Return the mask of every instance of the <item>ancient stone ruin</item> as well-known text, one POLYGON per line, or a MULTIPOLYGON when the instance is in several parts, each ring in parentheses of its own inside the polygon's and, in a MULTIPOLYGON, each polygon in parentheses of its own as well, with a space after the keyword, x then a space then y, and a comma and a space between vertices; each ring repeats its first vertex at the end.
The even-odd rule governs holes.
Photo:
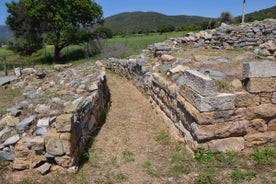
POLYGON ((18 80, 11 85, 23 89, 25 99, 10 108, 8 113, 0 116, 0 160, 10 160, 14 170, 35 169, 45 175, 51 168, 57 166, 74 172, 78 167, 80 156, 91 135, 103 121, 110 102, 110 95, 106 82, 105 69, 112 70, 131 80, 136 87, 146 96, 164 120, 167 125, 177 132, 177 136, 186 143, 188 147, 194 150, 200 148, 223 151, 230 150, 238 151, 248 147, 276 142, 276 134, 276 20, 271 19, 259 22, 237 26, 224 25, 217 30, 209 30, 196 33, 189 33, 185 38, 173 38, 162 43, 149 46, 140 56, 136 56, 126 59, 111 58, 91 64, 87 64, 73 68, 69 65, 59 65, 53 70, 24 69, 18 73, 18 80), (251 59, 255 57, 254 61, 245 59, 239 55, 232 58, 218 57, 199 61, 195 56, 188 58, 174 57, 184 47, 202 48, 209 52, 219 49, 227 52, 231 50, 240 48, 247 49, 251 59), (222 90, 218 86, 227 80, 231 80, 232 89, 222 90), (242 69, 235 73, 231 70, 237 59, 242 65, 242 69), (212 69, 213 65, 227 65, 225 72, 212 69))

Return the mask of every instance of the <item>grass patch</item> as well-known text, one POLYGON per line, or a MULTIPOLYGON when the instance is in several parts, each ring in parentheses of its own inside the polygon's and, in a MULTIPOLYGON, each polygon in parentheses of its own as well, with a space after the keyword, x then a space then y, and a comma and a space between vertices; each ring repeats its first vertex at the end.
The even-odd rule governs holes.
POLYGON ((258 149, 254 149, 253 152, 250 156, 250 158, 256 162, 256 164, 261 165, 276 165, 276 149, 274 148, 266 148, 262 150, 258 149))
POLYGON ((155 141, 156 141, 163 145, 169 145, 170 143, 170 138, 168 134, 165 132, 163 131, 160 133, 155 137, 155 141))
POLYGON ((249 181, 253 179, 257 174, 256 171, 252 171, 244 172, 237 169, 236 169, 232 171, 231 176, 232 179, 234 183, 235 183, 245 180, 249 181))
POLYGON ((210 169, 205 171, 204 171, 200 173, 195 183, 198 184, 215 184, 219 183, 215 180, 215 170, 210 169))
POLYGON ((129 176, 127 176, 122 173, 118 173, 114 175, 114 179, 118 182, 120 182, 127 181, 128 177, 129 176))
POLYGON ((217 81, 218 89, 224 91, 222 90, 227 91, 228 91, 232 89, 232 87, 229 81, 223 80, 219 80, 221 81, 217 81))
POLYGON ((172 166, 171 171, 171 175, 178 177, 182 175, 183 174, 189 174, 192 170, 194 166, 193 158, 190 157, 190 153, 188 153, 186 147, 185 149, 185 145, 178 143, 180 144, 177 144, 175 153, 173 155, 171 161, 172 166))
POLYGON ((145 172, 150 176, 156 176, 156 174, 152 167, 152 163, 149 161, 145 161, 142 166, 143 167, 145 172))
POLYGON ((9 108, 14 104, 15 104, 20 101, 23 100, 23 94, 22 96, 23 90, 20 88, 12 88, 10 85, 6 87, 0 87, 0 97, 1 95, 0 102, 0 113, 3 114, 7 113, 7 108, 9 108))
POLYGON ((124 158, 125 162, 130 163, 130 162, 134 162, 135 160, 133 157, 133 153, 127 150, 126 150, 122 152, 123 160, 124 158))
POLYGON ((203 164, 207 164, 213 161, 214 159, 214 153, 206 151, 203 149, 199 149, 195 152, 194 156, 198 163, 203 164))

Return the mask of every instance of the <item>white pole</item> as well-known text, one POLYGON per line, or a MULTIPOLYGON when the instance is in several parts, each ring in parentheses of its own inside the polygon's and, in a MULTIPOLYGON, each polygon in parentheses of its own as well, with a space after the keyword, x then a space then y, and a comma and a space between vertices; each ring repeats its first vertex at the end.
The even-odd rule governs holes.
POLYGON ((246 0, 243 0, 243 5, 242 18, 242 24, 244 24, 245 16, 245 10, 246 0))

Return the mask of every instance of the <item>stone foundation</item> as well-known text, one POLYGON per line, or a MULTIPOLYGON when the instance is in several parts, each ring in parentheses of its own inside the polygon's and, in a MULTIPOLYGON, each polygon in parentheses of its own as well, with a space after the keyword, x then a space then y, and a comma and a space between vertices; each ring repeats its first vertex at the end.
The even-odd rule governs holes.
POLYGON ((153 73, 147 70, 145 66, 146 61, 144 62, 138 59, 121 60, 117 59, 110 59, 104 62, 107 68, 114 71, 122 75, 131 80, 135 86, 160 108, 177 128, 190 148, 194 150, 200 148, 223 151, 230 150, 238 151, 245 148, 276 141, 275 121, 276 121, 275 89, 276 69, 275 62, 256 62, 244 63, 244 81, 249 81, 243 86, 244 90, 240 92, 228 93, 218 93, 216 87, 214 80, 208 76, 193 70, 186 70, 179 75, 174 81, 169 78, 158 73, 153 73), (258 69, 260 64, 265 69, 265 77, 258 69))

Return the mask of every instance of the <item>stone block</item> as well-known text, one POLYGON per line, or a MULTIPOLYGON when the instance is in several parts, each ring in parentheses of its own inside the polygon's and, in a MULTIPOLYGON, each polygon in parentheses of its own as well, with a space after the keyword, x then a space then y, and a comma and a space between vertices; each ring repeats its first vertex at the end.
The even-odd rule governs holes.
POLYGON ((251 93, 267 92, 271 92, 276 91, 276 77, 269 77, 265 78, 250 78, 246 86, 247 91, 249 91, 251 93))
POLYGON ((64 150, 61 138, 60 137, 61 134, 56 132, 54 129, 50 129, 44 136, 44 140, 45 144, 46 152, 51 155, 55 156, 59 156, 64 154, 65 153, 64 150))
POLYGON ((259 133, 251 134, 247 135, 243 138, 245 138, 245 143, 246 147, 250 147, 258 145, 260 145, 268 143, 272 143, 276 141, 276 131, 267 131, 269 132, 259 133))
POLYGON ((204 149, 212 151, 219 151, 224 152, 229 151, 233 151, 235 152, 243 150, 245 145, 245 142, 243 137, 230 137, 232 138, 219 139, 210 141, 201 145, 204 149))
POLYGON ((238 107, 245 107, 256 106, 260 104, 260 99, 259 95, 255 94, 251 94, 247 92, 239 92, 235 93, 236 95, 235 106, 238 107))
POLYGON ((267 126, 267 131, 276 131, 276 119, 274 119, 270 121, 269 122, 267 126))
POLYGON ((201 112, 204 112, 218 110, 229 110, 234 109, 235 105, 235 94, 225 93, 218 93, 217 95, 213 96, 206 97, 202 96, 188 87, 184 85, 182 85, 180 90, 179 93, 189 102, 201 112))
POLYGON ((243 78, 255 78, 262 77, 260 78, 267 77, 276 77, 276 62, 269 61, 265 61, 263 62, 247 62, 243 64, 243 78))
POLYGON ((16 129, 19 133, 23 133, 27 128, 28 130, 28 128, 33 121, 35 120, 36 116, 32 115, 33 116, 30 116, 27 118, 23 120, 16 125, 16 129))
POLYGON ((71 131, 72 119, 72 114, 63 114, 59 116, 56 119, 56 126, 57 132, 69 132, 71 131))
POLYGON ((48 173, 50 170, 51 166, 52 165, 48 163, 44 163, 44 164, 37 168, 37 171, 41 174, 43 175, 48 173))
POLYGON ((276 92, 273 92, 272 95, 272 99, 271 100, 273 104, 276 104, 276 92))
POLYGON ((191 70, 187 70, 185 71, 184 72, 184 84, 192 89, 198 93, 202 96, 215 96, 216 94, 216 84, 214 80, 209 76, 207 75, 205 75, 197 71, 191 70))
POLYGON ((272 93, 270 92, 261 92, 260 95, 260 100, 261 104, 270 103, 271 103, 271 99, 272 93))
POLYGON ((204 142, 209 140, 225 138, 229 137, 233 137, 242 136, 246 134, 248 125, 249 122, 244 120, 244 121, 229 122, 223 123, 218 123, 210 125, 199 125, 195 123, 192 124, 191 127, 192 134, 196 139, 199 142, 204 142))
POLYGON ((261 104, 261 105, 253 107, 250 107, 246 108, 244 112, 242 112, 245 119, 247 119, 251 120, 257 118, 269 119, 270 118, 276 117, 276 105, 272 104, 261 104))

